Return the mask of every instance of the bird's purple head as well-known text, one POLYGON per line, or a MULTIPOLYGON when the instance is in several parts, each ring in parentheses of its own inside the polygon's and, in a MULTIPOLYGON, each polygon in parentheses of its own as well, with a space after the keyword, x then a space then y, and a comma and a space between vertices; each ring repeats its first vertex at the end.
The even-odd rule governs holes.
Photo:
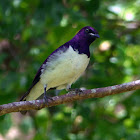
POLYGON ((98 38, 99 38, 99 35, 97 31, 93 28, 89 26, 85 26, 87 27, 83 27, 69 42, 66 43, 73 47, 74 50, 78 50, 79 54, 85 54, 89 57, 90 57, 90 53, 89 48, 90 44, 98 38))
POLYGON ((82 41, 83 42, 88 42, 89 44, 89 45, 95 40, 98 38, 99 38, 99 34, 98 33, 93 27, 87 26, 85 27, 84 27, 76 34, 75 38, 82 41))

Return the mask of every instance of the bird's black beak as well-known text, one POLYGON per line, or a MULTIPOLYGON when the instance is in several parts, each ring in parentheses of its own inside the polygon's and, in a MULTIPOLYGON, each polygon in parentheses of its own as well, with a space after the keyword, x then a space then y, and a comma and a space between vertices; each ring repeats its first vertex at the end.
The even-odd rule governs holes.
POLYGON ((97 38, 100 38, 99 34, 90 33, 90 36, 97 38))

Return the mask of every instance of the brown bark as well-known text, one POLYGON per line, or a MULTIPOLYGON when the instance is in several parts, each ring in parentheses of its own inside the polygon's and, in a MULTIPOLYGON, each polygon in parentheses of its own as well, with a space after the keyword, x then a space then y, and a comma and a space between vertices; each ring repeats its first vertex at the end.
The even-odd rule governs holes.
POLYGON ((59 96, 55 96, 48 100, 48 103, 45 103, 44 99, 29 101, 25 101, 15 102, 7 104, 0 105, 0 115, 2 115, 13 112, 16 112, 28 110, 38 110, 43 108, 46 107, 56 106, 57 105, 66 103, 89 98, 100 98, 105 96, 114 95, 112 94, 117 94, 129 91, 140 89, 140 80, 136 80, 131 82, 118 85, 111 86, 102 88, 91 89, 87 90, 83 90, 80 94, 76 94, 76 93, 72 91, 67 94, 59 96))

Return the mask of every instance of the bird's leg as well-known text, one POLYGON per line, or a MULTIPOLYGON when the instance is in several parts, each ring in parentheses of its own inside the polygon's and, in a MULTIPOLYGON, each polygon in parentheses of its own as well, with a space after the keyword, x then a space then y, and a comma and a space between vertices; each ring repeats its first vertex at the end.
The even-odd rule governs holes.
POLYGON ((44 99, 48 106, 48 99, 53 100, 53 99, 47 96, 46 91, 47 85, 44 85, 44 99))
POLYGON ((45 102, 48 102, 46 91, 46 89, 47 85, 44 85, 44 96, 45 102))
POLYGON ((80 95, 83 91, 82 90, 77 88, 73 89, 72 90, 71 85, 68 85, 66 88, 67 91, 73 91, 77 94, 79 94, 79 97, 80 95))

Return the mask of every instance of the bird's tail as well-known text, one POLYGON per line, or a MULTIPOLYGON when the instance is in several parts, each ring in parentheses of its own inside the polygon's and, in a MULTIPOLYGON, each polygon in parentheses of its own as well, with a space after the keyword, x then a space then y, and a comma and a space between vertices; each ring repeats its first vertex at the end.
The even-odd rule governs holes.
POLYGON ((26 101, 26 98, 30 91, 31 90, 27 91, 21 98, 20 101, 26 101))
POLYGON ((27 109, 26 111, 20 111, 21 114, 24 115, 27 113, 27 109))
MULTIPOLYGON (((32 85, 29 90, 24 94, 20 100, 21 101, 27 101, 36 100, 44 91, 44 89, 41 83, 40 82, 36 83, 33 87, 32 85)), ((27 111, 21 111, 22 114, 26 114, 27 111)), ((47 88, 46 90, 48 90, 47 88)))

